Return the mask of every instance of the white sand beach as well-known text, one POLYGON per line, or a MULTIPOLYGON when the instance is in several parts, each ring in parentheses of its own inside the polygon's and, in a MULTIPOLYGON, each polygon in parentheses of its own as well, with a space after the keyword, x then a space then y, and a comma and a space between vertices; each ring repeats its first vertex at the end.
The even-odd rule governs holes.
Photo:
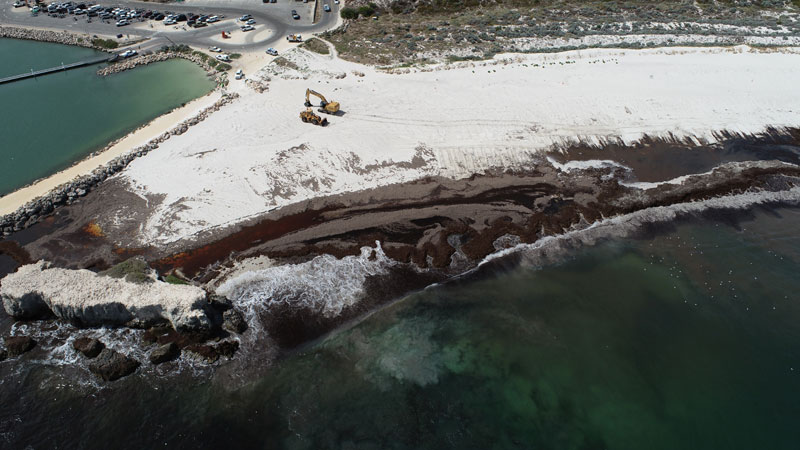
POLYGON ((718 132, 759 133, 770 127, 800 127, 800 91, 790 89, 800 71, 800 52, 796 49, 762 51, 745 47, 728 48, 676 48, 637 50, 602 49, 531 55, 501 55, 488 62, 466 63, 394 74, 297 49, 283 54, 297 68, 271 64, 262 73, 272 79, 268 93, 244 92, 241 98, 200 124, 133 163, 119 175, 139 193, 164 197, 143 227, 142 243, 162 244, 189 237, 209 228, 233 224, 253 215, 316 196, 360 190, 435 175, 466 177, 493 167, 513 168, 530 164, 531 155, 579 141, 596 144, 613 140, 632 143, 646 135, 715 141, 718 132), (330 100, 341 102, 344 115, 330 118, 326 128, 305 124, 299 120, 307 87, 320 91, 330 100))

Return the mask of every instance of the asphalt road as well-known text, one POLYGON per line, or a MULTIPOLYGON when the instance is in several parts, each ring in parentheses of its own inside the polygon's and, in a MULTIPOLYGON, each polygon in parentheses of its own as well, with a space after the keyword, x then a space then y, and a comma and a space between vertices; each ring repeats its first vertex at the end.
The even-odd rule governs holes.
POLYGON ((266 49, 290 34, 307 34, 325 31, 335 26, 340 7, 331 0, 320 0, 319 9, 326 3, 332 7, 332 12, 321 12, 321 20, 316 24, 312 23, 314 1, 279 0, 275 3, 263 3, 259 0, 190 0, 185 2, 168 4, 125 0, 98 2, 104 6, 151 9, 163 12, 207 14, 225 16, 224 20, 199 29, 187 27, 184 22, 171 26, 165 26, 162 22, 146 20, 139 25, 134 24, 117 28, 114 20, 105 22, 96 17, 89 22, 87 15, 75 16, 68 15, 64 18, 50 17, 45 12, 33 17, 25 7, 14 9, 9 0, 0 9, 0 25, 44 28, 90 34, 107 35, 124 34, 132 39, 151 38, 136 45, 141 51, 159 48, 164 45, 183 44, 201 47, 217 46, 226 51, 249 51, 266 49), (251 14, 256 22, 257 30, 248 32, 242 32, 236 19, 245 14, 251 14), (219 39, 223 30, 235 35, 244 34, 244 43, 230 43, 243 38, 227 40, 219 39), (263 26, 274 32, 267 37, 259 38, 263 26), (290 13, 292 9, 297 10, 302 19, 293 21, 290 13))

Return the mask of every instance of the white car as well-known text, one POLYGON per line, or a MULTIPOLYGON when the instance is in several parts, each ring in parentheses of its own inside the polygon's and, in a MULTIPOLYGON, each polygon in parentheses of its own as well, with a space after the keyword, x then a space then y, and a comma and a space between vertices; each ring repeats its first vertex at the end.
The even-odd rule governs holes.
POLYGON ((136 51, 131 49, 123 52, 119 55, 123 58, 128 58, 136 55, 137 53, 136 51))
POLYGON ((334 0, 335 5, 336 4, 339 4, 340 2, 340 0, 334 0))
POLYGON ((217 16, 215 15, 210 17, 205 21, 208 23, 212 23, 217 22, 221 19, 217 16))
POLYGON ((211 47, 208 49, 212 52, 221 53, 222 51, 222 49, 218 47, 214 46, 215 47, 211 47))
POLYGON ((245 32, 254 30, 255 28, 251 25, 245 25, 241 27, 241 30, 245 32))
POLYGON ((235 74, 235 79, 237 79, 238 80, 243 78, 244 77, 244 73, 243 73, 242 69, 239 69, 235 74))
POLYGON ((226 54, 216 55, 216 59, 223 62, 229 62, 231 61, 229 55, 226 54))
POLYGON ((277 56, 278 54, 277 50, 276 50, 273 48, 268 48, 266 51, 266 53, 273 56, 277 56))
POLYGON ((323 7, 324 11, 327 12, 331 12, 331 9, 329 5, 327 4, 326 3, 323 7))
POLYGON ((129 22, 126 20, 118 20, 120 21, 116 22, 116 26, 119 27, 129 25, 129 22))

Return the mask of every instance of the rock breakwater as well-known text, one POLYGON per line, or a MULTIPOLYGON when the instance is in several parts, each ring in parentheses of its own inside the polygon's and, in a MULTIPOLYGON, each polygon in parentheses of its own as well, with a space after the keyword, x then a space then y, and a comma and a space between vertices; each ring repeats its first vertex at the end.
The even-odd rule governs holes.
MULTIPOLYGON (((35 199, 27 203, 12 213, 0 217, 0 232, 5 236, 28 227, 37 222, 42 217, 53 212, 57 207, 71 204, 88 193, 95 186, 124 169, 133 160, 148 153, 156 148, 171 137, 183 134, 191 127, 205 120, 209 115, 238 98, 238 93, 226 94, 209 107, 205 108, 196 115, 180 123, 170 130, 151 140, 146 144, 136 148, 125 154, 115 158, 103 166, 96 168, 92 172, 57 187, 44 196, 35 199)), ((104 149, 98 153, 105 151, 117 144, 119 140, 110 144, 104 149)))
POLYGON ((153 63, 165 61, 177 58, 185 59, 198 65, 211 77, 215 79, 218 85, 224 83, 226 76, 225 72, 218 71, 208 63, 208 57, 203 57, 196 53, 188 53, 172 51, 168 51, 142 55, 132 58, 126 59, 99 69, 96 73, 101 76, 105 76, 121 72, 153 63))
POLYGON ((32 40, 43 42, 49 42, 67 45, 73 45, 105 51, 107 50, 93 44, 91 36, 72 33, 64 31, 57 31, 32 29, 4 26, 0 26, 0 38, 6 38, 32 40))

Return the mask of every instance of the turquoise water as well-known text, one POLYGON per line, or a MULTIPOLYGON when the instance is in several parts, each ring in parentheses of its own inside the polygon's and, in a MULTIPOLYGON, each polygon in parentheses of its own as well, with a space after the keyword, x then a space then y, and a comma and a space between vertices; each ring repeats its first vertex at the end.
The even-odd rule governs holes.
POLYGON ((519 266, 490 269, 411 295, 301 352, 289 355, 274 367, 255 374, 220 369, 214 376, 151 377, 133 376, 98 390, 65 377, 63 367, 29 366, 12 377, 10 364, 0 365, 0 430, 15 447, 106 448, 109 441, 116 447, 322 449, 797 449, 800 435, 800 315, 800 209, 760 210, 747 221, 682 224, 651 239, 614 241, 576 252, 568 262, 540 269, 519 266))
MULTIPOLYGON (((49 175, 68 166, 154 118, 210 91, 214 84, 199 67, 183 59, 154 64, 106 77, 100 77, 95 74, 100 65, 29 79, 0 86, 0 123, 3 131, 0 152, 0 195, 6 194, 35 180, 49 175)), ((0 39, 0 77, 85 59, 99 53, 90 49, 37 42, 0 39)))

